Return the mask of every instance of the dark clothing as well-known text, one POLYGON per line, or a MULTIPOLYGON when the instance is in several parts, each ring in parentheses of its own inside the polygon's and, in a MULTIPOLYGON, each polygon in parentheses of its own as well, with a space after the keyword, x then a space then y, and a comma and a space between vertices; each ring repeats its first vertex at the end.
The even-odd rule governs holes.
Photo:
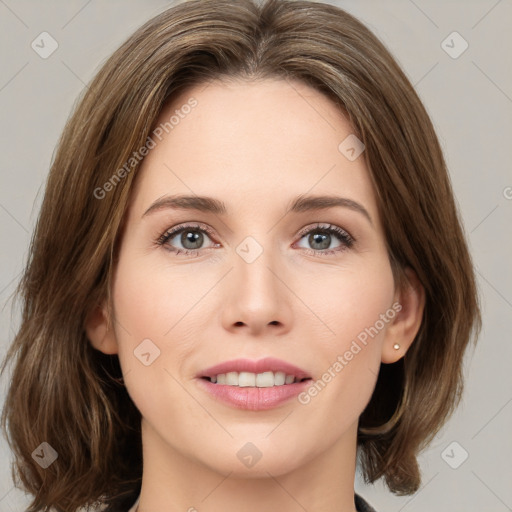
MULTIPOLYGON (((376 512, 374 508, 367 503, 362 497, 357 494, 355 494, 355 502, 356 510, 359 512, 376 512)), ((128 512, 136 511, 135 510, 139 500, 137 500, 135 504, 133 506, 128 512)))
POLYGON ((359 512, 376 512, 376 510, 370 505, 360 496, 357 494, 355 494, 355 500, 356 510, 359 512))

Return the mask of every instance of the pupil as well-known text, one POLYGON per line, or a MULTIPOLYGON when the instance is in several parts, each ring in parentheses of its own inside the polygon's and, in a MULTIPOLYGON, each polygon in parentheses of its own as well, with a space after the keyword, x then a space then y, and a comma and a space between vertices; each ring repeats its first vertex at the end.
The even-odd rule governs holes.
POLYGON ((186 249, 196 249, 201 246, 202 240, 203 235, 198 232, 189 231, 185 231, 187 232, 183 232, 181 241, 183 245, 186 249), (191 242, 192 246, 186 246, 191 242))
POLYGON ((314 243, 319 243, 321 246, 316 248, 320 249, 325 249, 329 247, 330 241, 330 236, 331 235, 323 233, 325 234, 315 233, 317 234, 310 235, 310 242, 313 246, 314 243))

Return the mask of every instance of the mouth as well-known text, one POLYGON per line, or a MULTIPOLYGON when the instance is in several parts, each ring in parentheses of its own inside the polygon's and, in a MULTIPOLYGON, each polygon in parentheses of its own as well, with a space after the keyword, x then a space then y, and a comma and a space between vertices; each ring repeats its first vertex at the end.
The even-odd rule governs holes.
POLYGON ((313 377, 302 369, 283 360, 268 357, 257 361, 246 359, 231 360, 214 366, 200 372, 196 377, 200 389, 214 399, 234 408, 247 411, 265 411, 291 403, 292 399, 309 387, 313 377))
POLYGON ((230 372, 209 376, 204 376, 200 378, 207 380, 212 383, 217 384, 240 387, 257 387, 262 388, 287 385, 305 381, 312 380, 310 377, 298 378, 294 375, 279 371, 277 372, 268 371, 256 374, 251 372, 230 372))
POLYGON ((313 379, 312 377, 303 370, 285 361, 272 358, 266 358, 256 361, 245 359, 239 359, 225 362, 205 370, 196 376, 213 384, 237 387, 250 387, 263 388, 285 386, 302 382, 313 379))

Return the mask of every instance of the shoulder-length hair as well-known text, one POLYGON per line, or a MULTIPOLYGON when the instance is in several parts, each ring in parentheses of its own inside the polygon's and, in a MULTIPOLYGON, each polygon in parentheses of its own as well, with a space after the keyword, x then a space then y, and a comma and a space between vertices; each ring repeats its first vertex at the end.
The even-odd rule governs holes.
POLYGON ((35 496, 28 512, 54 508, 67 512, 88 504, 100 502, 117 511, 132 504, 140 490, 142 474, 140 414, 122 385, 117 355, 105 355, 93 349, 85 334, 84 323, 88 313, 106 298, 111 305, 110 287, 117 254, 118 241, 130 190, 140 162, 133 157, 146 143, 164 103, 188 87, 216 79, 256 79, 275 78, 300 80, 329 97, 350 121, 357 136, 365 145, 364 158, 373 182, 395 281, 399 287, 406 283, 404 269, 411 266, 425 289, 425 309, 420 328, 410 349, 397 363, 382 365, 375 391, 359 422, 358 443, 364 478, 370 483, 383 476, 391 492, 410 495, 421 485, 417 456, 452 413, 462 394, 462 357, 474 333, 476 339, 482 323, 473 267, 442 152, 430 118, 407 77, 382 43, 364 25, 342 9, 326 4, 305 1, 269 0, 260 5, 250 0, 193 0, 173 6, 144 24, 106 61, 83 94, 66 125, 53 160, 25 271, 15 294, 23 300, 21 325, 3 364, 16 360, 1 421, 15 456, 13 468, 25 489, 35 496), (58 453, 58 458, 44 470, 31 455, 45 441, 58 453))

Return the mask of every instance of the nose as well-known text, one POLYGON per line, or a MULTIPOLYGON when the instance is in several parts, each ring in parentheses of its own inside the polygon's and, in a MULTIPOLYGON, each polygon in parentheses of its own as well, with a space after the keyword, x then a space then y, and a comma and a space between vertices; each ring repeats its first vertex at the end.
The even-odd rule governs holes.
POLYGON ((222 324, 225 329, 234 333, 244 332, 253 336, 282 335, 290 330, 292 322, 292 302, 293 294, 288 287, 287 278, 287 273, 279 263, 272 259, 270 250, 264 250, 258 258, 250 263, 236 254, 234 258, 234 268, 226 277, 227 281, 225 290, 224 303, 222 307, 222 324))

